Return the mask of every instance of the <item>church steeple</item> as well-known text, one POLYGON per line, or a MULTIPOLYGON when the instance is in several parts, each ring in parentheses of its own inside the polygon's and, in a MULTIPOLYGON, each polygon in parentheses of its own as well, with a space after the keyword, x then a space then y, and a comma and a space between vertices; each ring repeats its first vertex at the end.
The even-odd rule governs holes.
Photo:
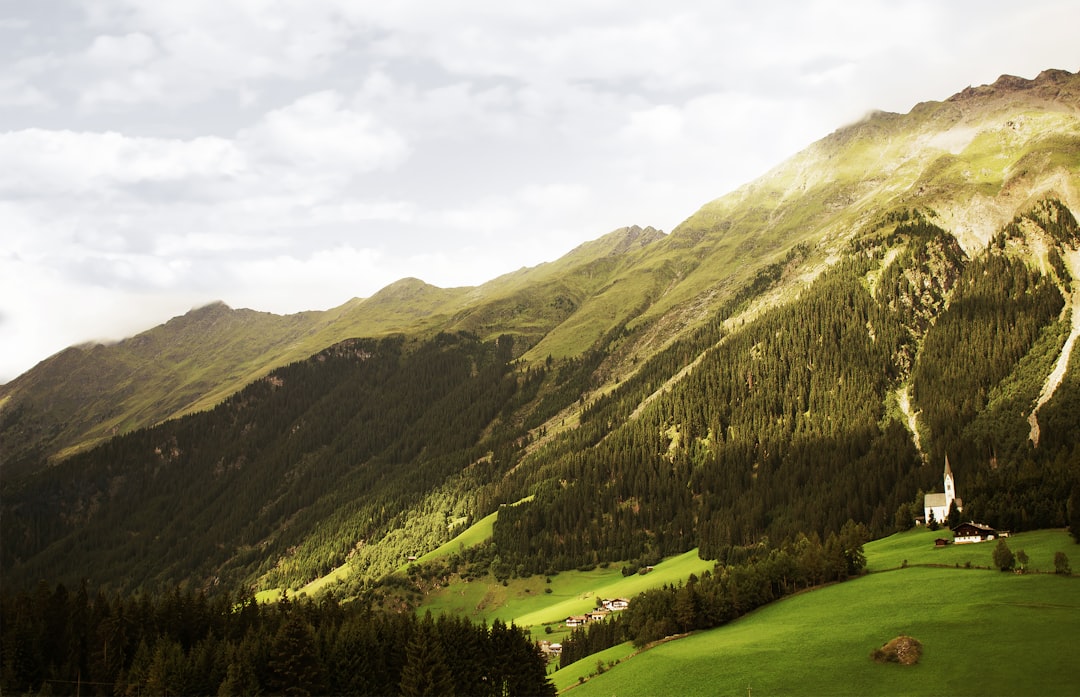
POLYGON ((947 454, 945 457, 944 478, 945 506, 946 512, 955 498, 955 486, 954 477, 949 462, 947 454))

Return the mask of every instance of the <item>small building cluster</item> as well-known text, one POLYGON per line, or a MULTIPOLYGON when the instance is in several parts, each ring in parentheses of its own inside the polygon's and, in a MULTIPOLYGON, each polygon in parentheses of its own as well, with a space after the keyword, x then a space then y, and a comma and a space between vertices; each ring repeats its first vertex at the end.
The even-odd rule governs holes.
POLYGON ((601 621, 611 613, 624 610, 629 606, 629 600, 622 598, 616 598, 614 599, 602 599, 600 602, 600 607, 595 611, 581 615, 573 615, 566 618, 565 623, 567 627, 574 628, 586 625, 590 622, 601 621))

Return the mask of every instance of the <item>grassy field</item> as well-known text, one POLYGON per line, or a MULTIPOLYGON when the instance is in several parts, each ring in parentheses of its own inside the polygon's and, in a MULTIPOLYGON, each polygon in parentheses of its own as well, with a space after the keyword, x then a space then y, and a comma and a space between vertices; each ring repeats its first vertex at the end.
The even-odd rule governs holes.
MULTIPOLYGON (((558 685, 571 687, 574 697, 594 695, 745 695, 750 687, 755 695, 891 695, 941 693, 945 694, 1080 695, 1080 674, 1075 667, 1073 651, 1080 642, 1080 578, 1038 574, 1019 575, 964 567, 912 567, 874 574, 792 597, 770 605, 726 626, 660 645, 621 662, 602 674, 575 688, 579 676, 595 672, 596 661, 582 661, 578 671, 559 676, 558 685), (922 641, 925 651, 918 665, 876 664, 870 658, 870 652, 902 633, 922 641)), ((895 554, 919 564, 928 536, 922 531, 893 537, 866 546, 872 566, 884 566, 895 554)), ((1015 536, 1011 541, 1014 552, 1022 546, 1035 561, 1055 547, 1067 553, 1079 549, 1058 531, 1046 531, 1015 536)), ((988 559, 993 546, 984 544, 977 552, 988 559)))
MULTIPOLYGON (((934 546, 934 540, 939 537, 953 538, 948 530, 931 531, 921 527, 869 543, 864 548, 866 553, 868 570, 875 571, 899 568, 905 560, 910 565, 932 564, 963 567, 968 564, 974 567, 992 568, 992 554, 997 542, 991 541, 975 544, 951 545, 939 548, 934 546)), ((1029 556, 1028 571, 1054 572, 1053 558, 1057 551, 1062 551, 1069 556, 1072 564, 1080 570, 1080 549, 1066 530, 1041 530, 1017 534, 1005 539, 1014 554, 1022 549, 1029 556)))
POLYGON ((639 651, 631 642, 625 642, 582 659, 562 669, 554 671, 550 677, 557 690, 561 692, 598 673, 598 664, 602 664, 605 671, 634 655, 639 651))
POLYGON ((429 597, 427 602, 419 611, 431 610, 436 613, 451 613, 489 622, 496 618, 522 626, 536 626, 561 622, 568 616, 594 610, 596 598, 632 597, 646 589, 683 581, 692 573, 699 574, 714 567, 714 562, 699 559, 695 550, 666 559, 647 574, 623 577, 619 565, 585 571, 568 571, 550 577, 550 584, 544 576, 509 580, 505 586, 484 581, 456 582, 429 597))

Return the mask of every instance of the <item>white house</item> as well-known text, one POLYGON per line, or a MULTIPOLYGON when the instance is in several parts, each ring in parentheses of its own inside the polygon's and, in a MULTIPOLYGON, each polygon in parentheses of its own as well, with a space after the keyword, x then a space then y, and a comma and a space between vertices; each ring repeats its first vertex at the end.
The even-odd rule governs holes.
POLYGON ((946 455, 944 473, 944 493, 926 494, 924 500, 924 519, 928 525, 932 514, 935 521, 942 525, 947 520, 951 504, 955 501, 958 511, 962 511, 962 499, 955 496, 955 484, 954 477, 949 464, 948 458, 946 455))
POLYGON ((989 540, 993 540, 1000 535, 996 530, 987 525, 973 522, 958 524, 954 531, 954 543, 958 544, 971 543, 976 543, 989 540))

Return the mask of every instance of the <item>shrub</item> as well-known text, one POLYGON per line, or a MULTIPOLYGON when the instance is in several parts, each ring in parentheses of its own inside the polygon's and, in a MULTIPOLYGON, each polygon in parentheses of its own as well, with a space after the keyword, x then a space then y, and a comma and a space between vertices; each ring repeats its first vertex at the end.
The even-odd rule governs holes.
POLYGON ((1002 571, 1010 571, 1015 565, 1015 557, 1004 538, 999 538, 998 542, 993 552, 992 558, 994 565, 1002 571))
POLYGON ((911 665, 918 662, 922 653, 922 645, 917 639, 904 635, 895 638, 871 653, 871 658, 877 663, 898 663, 904 665, 911 665))
POLYGON ((1055 552, 1054 561, 1055 574, 1064 575, 1071 575, 1071 570, 1069 560, 1066 554, 1061 551, 1055 552))

